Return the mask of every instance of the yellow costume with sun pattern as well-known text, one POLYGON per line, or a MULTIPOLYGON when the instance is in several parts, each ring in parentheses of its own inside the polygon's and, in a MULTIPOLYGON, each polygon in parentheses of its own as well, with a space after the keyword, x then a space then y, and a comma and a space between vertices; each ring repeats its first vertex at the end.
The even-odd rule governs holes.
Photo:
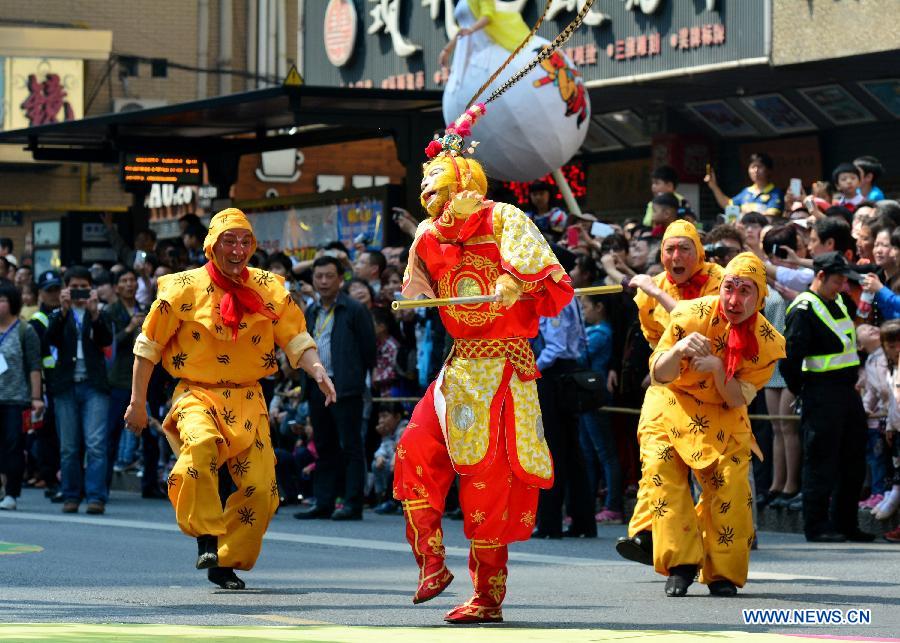
MULTIPOLYGON (((298 365, 302 353, 316 345, 306 330, 305 318, 284 286, 282 277, 252 267, 244 285, 254 290, 265 302, 266 314, 246 313, 234 333, 223 321, 220 306, 225 292, 216 285, 205 267, 159 278, 157 298, 147 315, 133 353, 161 365, 178 381, 170 411, 163 423, 164 432, 180 454, 168 480, 168 491, 180 529, 189 536, 218 536, 219 566, 251 570, 258 556, 266 528, 279 503, 266 404, 258 380, 277 371, 276 345, 283 349, 292 365, 298 365), (237 487, 222 511, 218 490, 218 470, 225 465, 237 487)), ((204 246, 212 262, 212 246, 221 233, 234 229, 252 229, 241 211, 230 208, 214 216, 204 246)))

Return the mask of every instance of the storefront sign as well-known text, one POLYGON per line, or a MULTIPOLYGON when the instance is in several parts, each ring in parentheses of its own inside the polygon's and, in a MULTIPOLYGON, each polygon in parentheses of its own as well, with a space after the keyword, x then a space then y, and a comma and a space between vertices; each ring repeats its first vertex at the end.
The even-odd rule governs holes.
POLYGON ((357 29, 357 15, 353 0, 330 0, 325 12, 323 36, 326 54, 331 64, 337 67, 345 65, 352 55, 356 45, 357 29))
MULTIPOLYGON (((190 186, 177 186, 171 183, 167 184, 152 183, 143 205, 148 209, 165 208, 188 205, 195 200, 195 188, 190 186)), ((216 192, 214 186, 212 191, 216 192)))
MULTIPOLYGON (((572 36, 564 50, 580 68, 586 82, 599 81, 768 56, 766 18, 771 0, 709 0, 694 2, 667 0, 596 0, 579 29, 572 36)), ((438 65, 439 52, 459 30, 453 15, 457 0, 344 0, 353 3, 367 30, 355 40, 355 51, 343 66, 309 64, 306 69, 308 83, 317 85, 373 87, 401 90, 442 88, 448 73, 438 65)), ((569 24, 583 4, 582 0, 553 0, 538 34, 551 40, 569 24)), ((534 23, 546 5, 544 0, 495 0, 498 11, 518 11, 529 26, 534 23)), ((306 61, 321 60, 323 52, 330 61, 327 32, 323 39, 316 34, 304 40, 306 61)), ((316 25, 326 18, 326 11, 340 0, 307 4, 308 25, 316 25)))
POLYGON ((0 75, 0 83, 4 88, 0 93, 4 94, 3 129, 10 130, 79 119, 83 117, 84 70, 82 60, 40 58, 7 58, 3 66, 4 70, 0 75))
POLYGON ((126 154, 122 169, 125 185, 134 185, 158 183, 169 183, 179 185, 200 185, 202 176, 200 159, 174 155, 158 155, 126 154))

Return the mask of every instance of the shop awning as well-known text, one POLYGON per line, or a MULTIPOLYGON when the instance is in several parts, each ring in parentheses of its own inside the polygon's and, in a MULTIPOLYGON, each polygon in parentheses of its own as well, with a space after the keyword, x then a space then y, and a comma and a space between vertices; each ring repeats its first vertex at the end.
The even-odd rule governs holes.
POLYGON ((291 147, 304 147, 394 135, 402 158, 411 140, 421 148, 421 130, 436 119, 440 121, 441 93, 436 91, 392 91, 388 90, 301 86, 274 87, 157 108, 112 114, 0 133, 0 144, 23 145, 36 160, 117 163, 124 152, 152 152, 193 155, 208 162, 221 157, 235 159, 241 155, 291 147))

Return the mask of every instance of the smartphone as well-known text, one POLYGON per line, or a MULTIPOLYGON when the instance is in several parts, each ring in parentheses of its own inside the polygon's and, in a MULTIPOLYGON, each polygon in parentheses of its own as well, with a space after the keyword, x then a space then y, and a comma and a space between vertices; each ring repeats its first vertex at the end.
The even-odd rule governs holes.
POLYGON ((726 223, 731 224, 736 224, 739 220, 741 209, 740 211, 740 206, 734 205, 728 205, 725 209, 724 218, 726 223))
POLYGON ((592 237, 603 238, 610 236, 614 233, 614 229, 608 224, 600 222, 594 222, 592 224, 590 233, 592 237))
POLYGON ((789 185, 789 191, 794 195, 799 197, 802 192, 802 184, 801 179, 797 178, 791 178, 789 185))
POLYGON ((580 239, 579 235, 578 226, 572 226, 567 229, 567 247, 572 248, 577 247, 580 239))
POLYGON ((90 295, 90 289, 84 289, 74 288, 70 290, 70 295, 73 300, 85 300, 89 299, 90 295))
POLYGON ((709 175, 711 174, 711 164, 707 163, 706 166, 706 174, 709 175))
POLYGON ((783 247, 776 244, 772 245, 772 250, 771 254, 776 257, 782 259, 787 259, 788 255, 786 248, 783 247))

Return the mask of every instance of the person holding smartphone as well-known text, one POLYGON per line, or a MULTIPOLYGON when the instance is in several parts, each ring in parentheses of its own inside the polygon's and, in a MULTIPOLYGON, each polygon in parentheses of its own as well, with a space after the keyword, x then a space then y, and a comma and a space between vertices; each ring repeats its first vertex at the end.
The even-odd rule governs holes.
POLYGON ((46 336, 47 343, 58 352, 53 378, 48 380, 48 391, 54 396, 56 421, 61 445, 61 487, 64 513, 77 513, 83 496, 87 501, 87 514, 103 514, 108 496, 107 473, 107 417, 109 401, 109 390, 104 350, 112 344, 112 334, 100 312, 98 295, 93 286, 90 270, 82 266, 72 266, 64 275, 64 288, 59 292, 60 308, 52 314, 46 336), (82 466, 82 442, 85 446, 86 466, 82 466))

